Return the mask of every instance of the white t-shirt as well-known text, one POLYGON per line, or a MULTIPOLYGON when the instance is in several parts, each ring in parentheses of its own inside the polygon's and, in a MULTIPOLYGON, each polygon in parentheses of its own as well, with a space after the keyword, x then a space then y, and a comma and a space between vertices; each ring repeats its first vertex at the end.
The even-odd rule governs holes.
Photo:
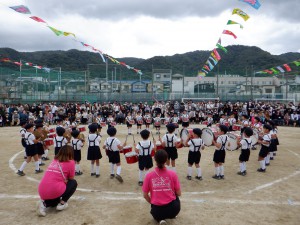
POLYGON ((269 134, 265 134, 263 137, 263 141, 266 142, 268 142, 269 144, 261 144, 268 147, 269 147, 270 144, 271 139, 271 135, 269 134))
POLYGON ((68 140, 67 142, 67 139, 62 136, 56 136, 54 139, 54 147, 61 147, 67 144, 68 140))
POLYGON ((26 144, 29 145, 33 145, 34 143, 35 138, 34 134, 30 133, 31 132, 26 132, 25 135, 26 144))
POLYGON ((177 138, 175 134, 165 134, 162 139, 162 140, 165 144, 165 147, 176 147, 177 138))
POLYGON ((88 137, 89 146, 99 146, 101 141, 101 135, 93 134, 89 134, 88 137), (95 143, 92 142, 96 141, 95 142, 95 143))
POLYGON ((151 141, 147 140, 142 140, 144 141, 140 141, 136 146, 136 148, 139 152, 139 155, 142 156, 152 155, 151 154, 151 153, 154 147, 154 145, 151 141))
POLYGON ((227 141, 228 141, 228 137, 225 133, 225 135, 221 135, 218 137, 216 142, 221 144, 221 147, 216 149, 219 150, 225 150, 225 146, 227 141))
POLYGON ((72 146, 74 150, 81 150, 81 149, 83 146, 83 142, 79 139, 77 139, 73 138, 71 142, 72 146))
POLYGON ((20 135, 21 137, 25 137, 26 131, 26 129, 25 128, 21 128, 20 131, 20 135))
POLYGON ((119 139, 115 137, 108 137, 105 141, 106 150, 117 151, 119 151, 118 145, 122 144, 121 143, 119 139))
POLYGON ((188 141, 189 149, 192 152, 200 151, 202 147, 203 146, 204 146, 203 140, 200 138, 195 138, 197 139, 193 139, 188 141))
POLYGON ((252 141, 251 138, 246 138, 244 140, 243 138, 240 142, 242 151, 243 150, 250 149, 252 145, 252 141))

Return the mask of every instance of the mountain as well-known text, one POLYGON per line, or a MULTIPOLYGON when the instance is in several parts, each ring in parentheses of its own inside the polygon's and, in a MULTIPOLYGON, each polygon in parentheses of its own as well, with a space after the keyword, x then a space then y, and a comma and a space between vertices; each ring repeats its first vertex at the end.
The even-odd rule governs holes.
MULTIPOLYGON (((0 58, 4 58, 7 57, 14 60, 22 60, 53 68, 61 67, 63 71, 81 71, 89 69, 90 77, 96 77, 100 74, 105 73, 105 65, 98 54, 87 51, 72 50, 64 51, 49 51, 27 52, 19 52, 13 49, 7 48, 0 48, 0 58), (88 65, 89 64, 98 64, 96 65, 88 65)), ((212 72, 217 74, 218 68, 221 73, 245 75, 247 67, 248 74, 252 66, 255 71, 271 68, 300 59, 300 53, 287 53, 279 55, 273 55, 257 47, 253 46, 231 45, 233 46, 227 46, 228 53, 227 54, 220 50, 219 51, 222 59, 216 68, 212 72)), ((172 56, 157 56, 147 59, 143 59, 130 57, 122 58, 117 58, 118 61, 123 62, 129 65, 142 70, 145 75, 151 75, 152 69, 172 69, 173 74, 178 73, 184 74, 187 76, 195 76, 198 71, 209 57, 210 51, 195 51, 182 54, 176 54, 172 56)), ((137 77, 134 72, 123 67, 121 71, 119 70, 119 66, 110 62, 109 67, 109 75, 116 66, 119 76, 123 78, 132 79, 136 79, 137 77)), ((7 63, 0 63, 0 67, 8 67, 16 70, 18 69, 16 65, 7 63)))

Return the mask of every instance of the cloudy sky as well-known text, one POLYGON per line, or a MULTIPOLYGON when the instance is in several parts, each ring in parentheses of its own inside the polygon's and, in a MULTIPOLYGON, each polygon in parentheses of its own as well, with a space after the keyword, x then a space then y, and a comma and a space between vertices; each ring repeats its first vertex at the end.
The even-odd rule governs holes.
POLYGON ((78 39, 97 48, 114 57, 131 57, 148 58, 159 55, 171 55, 198 50, 209 50, 213 49, 223 30, 228 29, 235 33, 239 38, 234 39, 230 36, 222 35, 222 44, 226 46, 234 44, 257 46, 274 54, 279 54, 287 52, 300 52, 300 21, 299 17, 300 5, 300 0, 260 0, 262 6, 258 11, 248 5, 237 0, 87 0, 1 0, 0 9, 0 47, 9 47, 21 51, 64 50, 72 49, 87 50, 69 37, 57 37, 44 25, 31 20, 28 15, 19 14, 7 7, 24 4, 29 7, 33 15, 44 19, 49 25, 61 30, 75 33, 78 39), (251 18, 246 22, 236 15, 232 16, 231 11, 237 7, 249 14, 251 18), (243 31, 236 25, 225 26, 229 18, 244 25, 243 31))

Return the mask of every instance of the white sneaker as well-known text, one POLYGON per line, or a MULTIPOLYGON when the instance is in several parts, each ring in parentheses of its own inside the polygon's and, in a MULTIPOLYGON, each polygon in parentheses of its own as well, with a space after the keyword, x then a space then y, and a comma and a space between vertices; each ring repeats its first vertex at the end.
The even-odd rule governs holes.
POLYGON ((65 202, 64 204, 59 203, 56 208, 56 209, 60 211, 66 209, 68 207, 68 203, 65 202))
POLYGON ((159 223, 159 225, 167 225, 167 222, 165 220, 161 220, 159 223))
POLYGON ((43 201, 39 200, 37 203, 37 207, 36 211, 39 216, 41 216, 45 217, 46 215, 46 207, 44 205, 43 201))

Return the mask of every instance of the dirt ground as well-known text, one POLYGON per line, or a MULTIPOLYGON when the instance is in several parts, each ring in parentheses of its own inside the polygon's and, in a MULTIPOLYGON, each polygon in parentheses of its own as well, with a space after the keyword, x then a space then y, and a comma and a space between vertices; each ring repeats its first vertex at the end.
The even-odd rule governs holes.
MULTIPOLYGON (((277 225, 287 224, 300 225, 300 139, 300 128, 279 127, 279 138, 280 144, 278 154, 265 173, 255 172, 259 165, 257 161, 258 150, 251 151, 250 160, 247 164, 247 176, 243 177, 236 174, 239 168, 239 151, 226 151, 225 180, 215 180, 210 177, 214 174, 213 162, 212 162, 214 147, 207 147, 202 154, 201 163, 203 177, 202 181, 193 180, 189 182, 186 178, 188 148, 179 149, 179 157, 177 161, 177 171, 181 184, 183 193, 181 198, 182 208, 178 218, 174 220, 168 220, 168 224, 213 224, 240 225, 244 224, 277 225)), ((47 217, 37 217, 35 210, 38 199, 37 186, 43 174, 34 174, 34 163, 29 164, 25 169, 26 176, 20 177, 15 173, 23 161, 23 154, 19 136, 19 127, 0 128, 1 157, 0 162, 0 196, 2 204, 0 206, 0 224, 70 224, 74 225, 91 224, 128 224, 133 225, 138 224, 149 225, 156 224, 149 212, 151 206, 142 198, 141 189, 138 185, 138 164, 127 164, 124 156, 122 154, 122 176, 125 182, 121 185, 117 180, 109 178, 109 166, 107 158, 102 150, 103 156, 100 167, 100 178, 91 177, 89 163, 86 159, 87 147, 85 146, 82 152, 82 166, 84 174, 76 178, 79 185, 78 189, 69 202, 69 208, 59 213, 53 209, 47 210, 47 217)), ((121 141, 125 140, 127 129, 124 125, 117 125, 118 132, 117 136, 121 141)), ((107 136, 103 129, 101 146, 107 136)), ((50 158, 53 158, 53 146, 50 153, 50 158)), ((132 138, 128 138, 128 143, 133 144, 132 138)), ((204 127, 200 125, 191 125, 191 127, 204 127)), ((139 136, 135 135, 136 141, 140 140, 139 136)), ((45 169, 50 162, 46 161, 45 169)))

